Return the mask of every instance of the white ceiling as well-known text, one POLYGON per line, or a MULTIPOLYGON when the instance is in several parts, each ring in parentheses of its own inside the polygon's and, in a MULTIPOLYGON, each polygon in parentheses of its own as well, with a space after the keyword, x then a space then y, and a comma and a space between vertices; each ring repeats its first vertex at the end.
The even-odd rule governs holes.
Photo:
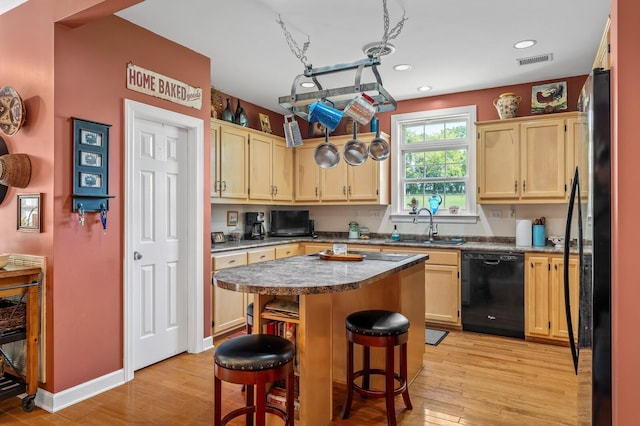
MULTIPOLYGON (((396 100, 400 100, 587 74, 591 68, 610 8, 610 0, 388 0, 390 28, 399 21, 404 9, 408 18, 400 35, 393 41, 395 53, 383 57, 379 68, 384 87, 396 100), (553 53, 553 61, 523 66, 517 64, 515 59, 547 53, 553 53), (519 51, 512 46, 521 39, 536 39, 537 45, 519 51), (392 66, 400 63, 412 64, 412 70, 403 72, 393 71, 392 66), (434 89, 426 94, 417 92, 417 86, 430 85, 434 89)), ((381 41, 383 34, 383 0, 188 0, 147 0, 123 11, 117 15, 211 58, 211 85, 224 92, 278 113, 287 113, 279 104, 277 98, 290 94, 293 79, 304 71, 304 66, 290 50, 281 27, 276 21, 279 14, 299 46, 309 38, 308 63, 315 67, 347 63, 365 58, 362 48, 365 44, 381 41)), ((325 89, 353 84, 356 75, 354 70, 318 78, 325 89)), ((376 81, 370 69, 363 72, 362 83, 376 81)))

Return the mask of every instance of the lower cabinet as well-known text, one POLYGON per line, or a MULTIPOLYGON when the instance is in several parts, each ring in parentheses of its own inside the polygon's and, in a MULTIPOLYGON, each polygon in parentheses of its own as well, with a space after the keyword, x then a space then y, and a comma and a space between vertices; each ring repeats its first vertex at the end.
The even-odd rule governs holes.
MULTIPOLYGON (((525 336, 544 339, 559 342, 568 343, 568 331, 564 298, 564 260, 563 255, 545 255, 538 253, 526 253, 525 261, 525 336)), ((579 287, 579 260, 577 256, 570 256, 569 263, 569 279, 571 306, 576 308, 572 310, 572 318, 574 338, 577 338, 578 312, 577 308, 579 287)))
MULTIPOLYGON (((219 288, 214 285, 212 290, 212 307, 213 327, 212 332, 214 336, 219 335, 231 330, 245 325, 246 307, 246 294, 219 288)), ((216 271, 233 267, 247 265, 247 251, 240 251, 217 254, 211 256, 211 262, 212 274, 216 271)))
POLYGON ((442 324, 457 327, 461 327, 460 308, 460 250, 441 250, 398 248, 384 248, 383 252, 409 253, 416 252, 429 254, 429 259, 425 263, 425 322, 429 323, 442 324))
MULTIPOLYGON (((247 317, 246 312, 247 305, 254 302, 254 295, 222 289, 213 285, 212 298, 212 308, 213 326, 212 333, 214 337, 235 329, 245 326, 247 317)), ((284 244, 280 246, 274 246, 215 254, 211 256, 211 263, 212 273, 222 269, 256 263, 297 255, 299 244, 284 244)))

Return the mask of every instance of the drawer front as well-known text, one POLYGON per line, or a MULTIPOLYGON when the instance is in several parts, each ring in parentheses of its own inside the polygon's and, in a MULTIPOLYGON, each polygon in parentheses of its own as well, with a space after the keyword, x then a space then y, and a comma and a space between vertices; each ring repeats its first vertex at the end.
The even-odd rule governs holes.
POLYGON ((212 270, 219 270, 237 266, 247 265, 247 255, 245 251, 240 253, 236 252, 236 253, 219 254, 219 255, 212 256, 211 263, 212 270))
POLYGON ((273 247, 269 248, 252 250, 247 252, 248 263, 250 264, 273 260, 275 259, 275 251, 273 247))
POLYGON ((460 251, 456 250, 428 250, 427 252, 431 258, 426 262, 430 264, 453 265, 458 266, 460 257, 460 251))
POLYGON ((278 259, 290 257, 297 256, 299 252, 299 244, 287 244, 280 246, 275 247, 275 258, 278 259))

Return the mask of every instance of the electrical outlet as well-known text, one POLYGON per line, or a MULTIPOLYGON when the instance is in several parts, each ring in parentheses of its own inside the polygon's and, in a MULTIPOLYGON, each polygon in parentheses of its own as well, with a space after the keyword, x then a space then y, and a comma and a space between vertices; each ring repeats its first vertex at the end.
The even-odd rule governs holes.
POLYGON ((501 211, 499 210, 491 210, 490 213, 490 218, 493 219, 501 219, 501 211))
POLYGON ((380 212, 377 210, 370 210, 369 212, 369 216, 379 218, 380 216, 380 212))
POLYGON ((513 207, 509 209, 509 218, 514 219, 515 219, 515 210, 513 207))

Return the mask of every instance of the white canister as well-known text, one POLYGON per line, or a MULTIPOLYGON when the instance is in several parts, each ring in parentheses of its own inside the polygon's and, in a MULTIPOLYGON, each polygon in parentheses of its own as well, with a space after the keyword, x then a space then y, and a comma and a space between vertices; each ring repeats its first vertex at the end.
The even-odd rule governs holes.
POLYGON ((516 220, 516 246, 532 246, 532 220, 516 220))

